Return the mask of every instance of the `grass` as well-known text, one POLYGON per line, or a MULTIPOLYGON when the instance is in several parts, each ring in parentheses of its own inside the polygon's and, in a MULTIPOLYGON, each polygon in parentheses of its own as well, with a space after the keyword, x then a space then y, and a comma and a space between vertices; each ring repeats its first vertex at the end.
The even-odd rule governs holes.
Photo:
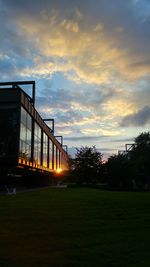
POLYGON ((70 188, 66 189, 47 189, 23 193, 19 193, 15 196, 8 196, 0 195, 0 267, 29 267, 40 266, 45 267, 49 266, 54 267, 138 267, 149 267, 150 265, 150 200, 150 193, 108 192, 93 189, 85 189, 70 188))

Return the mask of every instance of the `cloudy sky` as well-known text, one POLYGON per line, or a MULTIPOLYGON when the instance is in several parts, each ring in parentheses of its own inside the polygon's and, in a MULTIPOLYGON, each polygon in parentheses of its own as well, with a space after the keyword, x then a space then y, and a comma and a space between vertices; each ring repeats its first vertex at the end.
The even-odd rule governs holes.
POLYGON ((64 143, 68 145, 71 154, 74 147, 95 145, 106 156, 124 148, 125 143, 131 143, 138 134, 144 131, 149 131, 150 121, 150 0, 144 0, 41 0, 0 0, 0 73, 1 81, 30 80, 36 80, 36 107, 43 118, 55 118, 55 134, 64 136, 64 143))

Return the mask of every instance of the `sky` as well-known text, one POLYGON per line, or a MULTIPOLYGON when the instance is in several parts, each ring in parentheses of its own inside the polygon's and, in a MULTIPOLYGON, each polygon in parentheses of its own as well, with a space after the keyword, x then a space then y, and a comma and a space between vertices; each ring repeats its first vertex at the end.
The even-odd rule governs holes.
POLYGON ((0 0, 0 73, 1 81, 16 81, 36 80, 36 107, 42 118, 55 118, 55 135, 63 135, 64 144, 68 145, 69 153, 73 156, 77 147, 94 145, 106 158, 120 150, 124 150, 125 144, 134 142, 134 138, 142 132, 149 131, 150 121, 150 0, 41 0, 0 0))

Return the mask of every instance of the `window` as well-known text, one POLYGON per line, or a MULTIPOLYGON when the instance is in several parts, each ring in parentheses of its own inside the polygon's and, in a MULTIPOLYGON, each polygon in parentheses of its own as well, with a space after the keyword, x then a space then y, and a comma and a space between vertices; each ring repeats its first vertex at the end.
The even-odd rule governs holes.
POLYGON ((57 167, 56 166, 56 149, 57 149, 55 145, 54 146, 54 169, 55 171, 57 167))
POLYGON ((52 169, 53 169, 53 162, 52 164, 53 160, 53 146, 52 148, 53 144, 52 142, 49 138, 49 168, 52 169))
POLYGON ((41 165, 41 129, 37 123, 35 121, 34 128, 35 126, 34 131, 34 161, 37 165, 41 165))
POLYGON ((32 160, 31 159, 31 137, 32 123, 32 119, 31 117, 23 107, 21 107, 21 116, 20 133, 20 147, 19 151, 20 153, 20 157, 28 161, 32 160))
POLYGON ((48 137, 44 132, 43 135, 43 167, 47 167, 47 163, 48 153, 48 137))
POLYGON ((59 164, 58 168, 61 169, 61 151, 59 151, 59 164))

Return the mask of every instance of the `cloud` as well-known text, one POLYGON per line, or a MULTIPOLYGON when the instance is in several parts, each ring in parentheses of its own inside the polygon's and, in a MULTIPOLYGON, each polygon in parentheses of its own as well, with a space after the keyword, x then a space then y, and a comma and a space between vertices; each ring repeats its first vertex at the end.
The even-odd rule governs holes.
POLYGON ((6 55, 2 55, 1 53, 0 58, 0 70, 1 76, 5 77, 9 76, 13 76, 16 72, 16 68, 14 62, 12 62, 11 58, 6 55))
MULTIPOLYGON (((59 132, 63 133, 65 128, 65 133, 69 135, 74 132, 78 132, 78 134, 86 136, 92 135, 96 136, 103 135, 115 136, 121 133, 120 129, 116 127, 118 127, 118 115, 122 114, 126 115, 130 113, 126 108, 131 106, 128 100, 128 93, 126 96, 126 91, 110 88, 103 86, 103 88, 95 86, 87 86, 84 88, 84 84, 78 86, 78 90, 76 90, 76 85, 68 83, 67 88, 55 88, 55 85, 52 80, 47 82, 41 91, 41 95, 36 97, 36 106, 40 113, 43 118, 49 117, 56 118, 56 128, 59 132), (120 100, 120 96, 125 98, 124 102, 120 100)), ((62 81, 60 78, 60 85, 62 81)))
POLYGON ((105 136, 103 135, 101 136, 79 136, 65 137, 64 140, 71 141, 77 141, 75 142, 89 140, 91 141, 92 139, 92 141, 99 140, 103 138, 107 137, 109 136, 105 136))
POLYGON ((51 74, 57 71, 65 72, 71 78, 89 83, 93 83, 98 84, 107 83, 112 79, 122 79, 135 80, 149 74, 150 71, 148 62, 150 49, 148 44, 150 40, 149 25, 146 20, 144 27, 135 11, 139 10, 139 5, 128 1, 117 0, 115 5, 108 0, 102 1, 86 2, 86 6, 78 1, 46 1, 42 2, 38 1, 12 1, 2 1, 5 8, 5 16, 1 22, 2 27, 7 16, 7 23, 6 32, 9 32, 8 36, 2 39, 1 45, 9 48, 9 40, 11 44, 11 50, 17 55, 21 55, 25 58, 31 56, 34 64, 30 67, 24 68, 24 75, 29 75, 42 76, 51 74), (46 63, 43 59, 45 57, 53 59, 46 63), (70 71, 76 73, 73 77, 69 75, 70 71), (38 66, 36 63, 37 55, 41 55, 38 59, 38 66), (143 64, 136 64, 139 62, 143 62, 143 64))
POLYGON ((117 0, 113 1, 107 0, 90 0, 84 1, 78 0, 74 1, 66 0, 35 0, 31 1, 15 0, 0 0, 1 9, 0 10, 0 68, 1 80, 21 80, 32 79, 36 80, 37 87, 36 94, 36 106, 42 117, 50 117, 55 119, 56 123, 56 131, 66 134, 66 137, 71 137, 81 138, 85 136, 85 143, 99 142, 98 136, 108 136, 108 139, 113 141, 116 136, 133 136, 133 132, 136 134, 132 127, 132 132, 126 130, 124 126, 145 126, 149 121, 148 117, 150 96, 149 90, 150 58, 150 35, 149 26, 150 21, 149 10, 150 10, 149 1, 123 0, 117 0))
POLYGON ((149 106, 145 106, 145 107, 133 114, 127 116, 123 118, 123 119, 120 125, 123 127, 134 126, 134 127, 137 126, 143 126, 149 123, 150 123, 150 108, 149 106))
MULTIPOLYGON (((113 148, 97 148, 96 150, 101 153, 102 153, 103 157, 103 159, 107 159, 112 153, 112 151, 115 152, 117 151, 113 148)), ((69 147, 69 151, 68 149, 69 153, 69 155, 73 158, 75 158, 76 152, 77 154, 77 149, 80 149, 80 147, 78 146, 74 147, 69 147)))

